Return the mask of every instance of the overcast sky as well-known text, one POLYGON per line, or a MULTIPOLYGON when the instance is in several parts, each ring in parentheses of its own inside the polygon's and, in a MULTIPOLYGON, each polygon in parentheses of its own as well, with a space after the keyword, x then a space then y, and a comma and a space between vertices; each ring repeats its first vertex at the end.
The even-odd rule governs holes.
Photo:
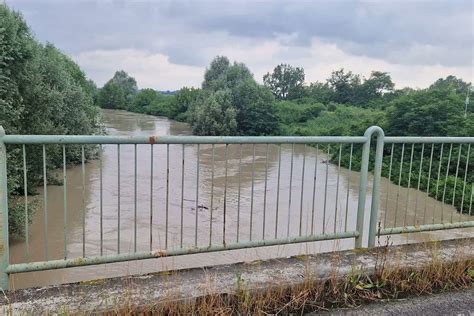
POLYGON ((398 89, 407 86, 424 88, 438 78, 452 74, 472 82, 474 58, 474 17, 472 0, 440 1, 246 1, 139 1, 5 0, 9 6, 22 12, 38 39, 43 42, 49 41, 73 58, 100 87, 119 69, 123 69, 136 78, 140 88, 150 87, 161 90, 174 90, 184 86, 200 86, 206 66, 215 55, 223 55, 247 65, 260 83, 264 74, 281 62, 305 68, 307 82, 326 80, 332 71, 341 67, 366 76, 373 70, 389 71, 398 89))

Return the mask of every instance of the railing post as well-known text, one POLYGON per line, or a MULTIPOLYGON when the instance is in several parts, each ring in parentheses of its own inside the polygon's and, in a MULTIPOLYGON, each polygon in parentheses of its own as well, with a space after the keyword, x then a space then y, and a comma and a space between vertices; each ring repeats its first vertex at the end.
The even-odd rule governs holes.
POLYGON ((0 287, 4 290, 8 290, 9 285, 8 274, 5 272, 8 266, 9 262, 9 244, 8 239, 9 235, 8 230, 8 200, 7 177, 7 156, 6 149, 5 145, 3 141, 3 136, 5 136, 5 132, 2 126, 0 126, 0 213, 1 211, 0 224, 1 233, 0 240, 0 250, 2 251, 1 255, 0 268, 0 287))
MULTIPOLYGON (((377 147, 380 151, 380 161, 378 162, 376 157, 376 165, 379 164, 381 170, 381 161, 383 146, 383 130, 377 126, 372 126, 367 129, 364 134, 366 141, 363 146, 360 175, 359 193, 356 229, 359 234, 355 241, 355 248, 362 248, 362 245, 364 233, 365 207, 368 177, 368 173, 371 139, 374 133, 378 133, 377 143, 377 147), (382 148, 380 148, 380 141, 382 145, 382 148)), ((375 200, 376 203, 371 205, 371 223, 372 221, 372 212, 375 212, 375 223, 378 207, 378 202, 379 192, 376 193, 375 200)), ((369 228, 369 246, 370 248, 371 232, 371 225, 369 228)), ((378 172, 377 188, 379 187, 380 177, 380 172, 378 172)), ((377 174, 374 174, 374 181, 377 176, 377 174)), ((374 195, 372 197, 372 202, 374 202, 374 195)), ((374 184, 374 190, 375 188, 375 182, 374 184)))
POLYGON ((376 150, 375 159, 374 171, 373 184, 372 195, 371 208, 369 228, 368 248, 373 248, 375 245, 375 241, 377 230, 377 225, 378 211, 380 199, 380 185, 382 165, 383 159, 384 137, 384 132, 380 127, 375 127, 373 131, 377 134, 376 150))

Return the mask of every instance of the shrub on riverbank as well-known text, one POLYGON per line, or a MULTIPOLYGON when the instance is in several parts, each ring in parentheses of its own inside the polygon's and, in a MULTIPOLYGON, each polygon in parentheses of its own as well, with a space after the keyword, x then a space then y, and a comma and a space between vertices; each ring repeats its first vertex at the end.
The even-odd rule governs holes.
MULTIPOLYGON (((20 13, 11 10, 4 4, 0 4, 0 76, 0 125, 4 127, 7 134, 91 134, 100 133, 99 110, 94 104, 96 89, 94 83, 87 78, 77 64, 51 44, 43 45, 36 40, 20 13)), ((8 146, 8 186, 10 197, 24 194, 22 146, 8 146)), ((28 182, 28 193, 35 193, 35 187, 42 182, 43 177, 42 146, 26 146, 28 182)), ((11 201, 12 209, 9 215, 9 231, 15 237, 24 236, 25 216, 19 216, 14 206, 18 203, 11 201)), ((62 166, 62 151, 60 146, 46 146, 46 160, 48 175, 55 169, 62 166)), ((67 164, 79 163, 82 150, 77 146, 68 146, 66 152, 67 164)), ((31 214, 35 207, 29 207, 28 221, 31 221, 31 214)), ((94 151, 86 150, 86 157, 90 157, 94 151)))

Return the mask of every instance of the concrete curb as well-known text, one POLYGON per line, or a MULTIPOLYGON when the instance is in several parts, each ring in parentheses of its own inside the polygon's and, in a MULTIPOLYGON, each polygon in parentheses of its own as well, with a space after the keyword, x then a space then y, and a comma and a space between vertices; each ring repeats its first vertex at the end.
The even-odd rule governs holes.
POLYGON ((386 249, 382 247, 371 250, 353 250, 325 253, 312 256, 300 256, 282 259, 235 264, 136 276, 107 279, 45 287, 24 289, 7 292, 0 300, 3 312, 16 314, 29 313, 94 313, 115 310, 129 306, 149 306, 165 300, 193 299, 207 294, 232 293, 236 291, 238 274, 247 289, 253 290, 281 284, 287 286, 300 284, 308 274, 317 279, 346 275, 356 268, 369 272, 373 271, 376 264, 385 256, 387 266, 417 267, 428 264, 434 259, 448 262, 463 257, 474 257, 473 237, 468 239, 452 240, 420 244, 392 246, 386 249))

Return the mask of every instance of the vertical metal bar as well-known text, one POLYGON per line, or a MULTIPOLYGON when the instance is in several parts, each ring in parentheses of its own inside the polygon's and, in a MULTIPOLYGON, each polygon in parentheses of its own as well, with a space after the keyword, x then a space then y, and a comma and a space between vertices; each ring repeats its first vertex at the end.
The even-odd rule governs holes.
POLYGON ((100 173, 99 171, 100 191, 100 254, 102 257, 103 253, 103 148, 101 143, 99 146, 99 167, 100 173))
POLYGON ((353 147, 353 143, 351 143, 350 151, 349 168, 349 172, 347 184, 346 201, 345 216, 344 231, 347 232, 348 217, 349 201, 349 191, 351 182, 352 170, 352 163, 353 147))
MULTIPOLYGON (((62 146, 63 162, 63 203, 64 213, 63 217, 64 243, 64 259, 67 259, 67 255, 68 225, 68 218, 67 197, 67 175, 66 166, 67 168, 66 159, 66 152, 65 145, 62 146)), ((24 144, 23 147, 25 146, 24 144)))
MULTIPOLYGON (((438 194, 439 184, 441 172, 442 159, 444 146, 444 143, 441 144, 440 153, 439 164, 438 169, 438 173, 436 185, 435 192, 435 198, 437 201, 438 197, 438 194)), ((433 224, 435 221, 435 217, 436 203, 435 206, 433 208, 433 224)), ((442 213, 441 216, 442 218, 442 213)))
POLYGON ((411 176, 413 160, 414 150, 414 142, 412 145, 410 159, 409 169, 408 178, 407 197, 404 220, 403 225, 404 226, 406 226, 406 223, 409 205, 409 195, 411 184, 411 176))
POLYGON ((3 250, 1 263, 0 268, 0 288, 4 290, 8 290, 9 286, 9 279, 8 275, 5 271, 9 264, 9 239, 8 216, 8 194, 7 171, 7 154, 5 145, 3 141, 3 137, 5 136, 5 132, 2 126, 0 126, 0 208, 2 219, 2 241, 3 250))
POLYGON ((323 206, 323 234, 327 233, 326 232, 325 227, 326 229, 326 212, 327 198, 328 178, 329 173, 328 172, 330 160, 330 144, 328 144, 327 153, 326 166, 325 185, 324 201, 323 206))
POLYGON ((278 234, 278 225, 279 205, 279 198, 280 186, 281 166, 281 144, 279 144, 279 152, 278 167, 277 186, 276 206, 275 227, 275 239, 277 238, 278 234))
POLYGON ((293 171, 294 151, 294 143, 292 143, 291 152, 291 158, 290 173, 289 192, 288 214, 287 219, 287 237, 289 237, 290 233, 291 210, 292 194, 292 185, 293 171))
POLYGON ((84 145, 82 145, 81 148, 81 157, 82 177, 82 249, 83 257, 85 257, 85 233, 86 235, 85 228, 85 214, 86 210, 85 197, 85 160, 84 145))
POLYGON ((134 144, 134 252, 137 252, 137 144, 134 144))
MULTIPOLYGON (((426 215, 427 205, 427 201, 429 194, 430 185, 431 177, 432 165, 434 150, 434 144, 432 144, 431 147, 430 159, 429 164, 429 169, 428 173, 427 186, 424 204, 423 219, 423 224, 426 224, 426 215)), ((433 210, 433 224, 434 222, 434 208, 433 210)))
POLYGON ((470 200, 469 211, 468 213, 470 217, 471 215, 472 208, 472 204, 474 193, 474 183, 472 183, 471 188, 471 195, 470 200))
POLYGON ((450 147, 448 159, 446 173, 444 186, 443 191, 441 209, 441 221, 443 224, 444 218, 444 207, 445 196, 447 184, 449 173, 450 163, 453 145, 451 142, 450 147))
POLYGON ((394 227, 397 227, 397 222, 398 206, 400 193, 402 174, 403 166, 403 162, 405 145, 404 142, 402 145, 401 156, 399 172, 398 185, 397 192, 397 196, 395 208, 395 212, 394 227))
POLYGON ((461 220, 461 217, 463 213, 464 198, 465 194, 465 189, 467 181, 467 177, 469 165, 469 161, 470 151, 471 144, 469 144, 468 147, 466 161, 465 169, 465 173, 464 177, 462 194, 461 203, 461 208, 460 212, 459 221, 461 220))
POLYGON ((184 183, 185 163, 185 144, 182 144, 182 164, 181 183, 181 205, 180 224, 180 248, 183 248, 183 230, 184 210, 184 183))
POLYGON ((312 204, 311 226, 311 235, 314 235, 314 222, 315 204, 315 199, 317 180, 317 175, 318 157, 318 153, 319 151, 318 144, 316 144, 315 162, 314 166, 313 185, 312 204))
POLYGON ((117 167, 118 171, 117 182, 117 187, 118 203, 117 210, 118 214, 117 219, 117 228, 118 226, 117 233, 117 253, 120 254, 120 227, 121 229, 120 223, 121 225, 120 218, 121 209, 120 198, 120 144, 117 144, 117 167))
MULTIPOLYGON (((168 249, 168 238, 169 218, 169 176, 170 172, 169 163, 169 144, 167 144, 167 154, 166 175, 166 204, 165 213, 166 211, 165 218, 165 249, 168 249)), ((199 177, 199 162, 198 164, 197 171, 199 177)), ((199 154, 199 144, 198 146, 198 156, 199 154)), ((197 213, 197 208, 196 211, 197 213)), ((197 230, 197 225, 196 228, 197 230)))
POLYGON ((262 240, 265 240, 265 236, 266 218, 266 200, 267 190, 268 170, 268 164, 269 148, 269 144, 267 144, 266 147, 266 152, 265 171, 264 190, 264 198, 263 211, 262 240))
MULTIPOLYGON (((453 208, 455 204, 455 195, 457 183, 458 174, 460 161, 462 149, 462 144, 459 144, 459 151, 458 156, 454 182, 452 200, 452 204, 453 208)), ((451 220, 449 221, 453 222, 453 216, 454 212, 452 212, 451 215, 451 220)))
POLYGON ((212 233, 213 215, 213 210, 214 190, 214 173, 215 165, 214 167, 215 161, 215 144, 212 144, 212 157, 211 176, 211 192, 210 211, 210 222, 209 241, 209 248, 212 244, 212 233))
POLYGON ((237 212, 237 238, 236 236, 237 243, 239 242, 240 230, 240 208, 241 188, 241 176, 242 168, 241 170, 242 158, 242 144, 240 144, 239 147, 240 154, 239 155, 239 166, 238 175, 239 173, 238 180, 238 193, 237 212))
POLYGON ((303 164, 302 168, 301 185, 300 207, 300 211, 299 228, 299 236, 302 236, 302 232, 303 206, 304 186, 305 165, 306 157, 306 144, 304 144, 303 151, 303 164))
POLYGON ((420 161, 420 164, 418 177, 417 190, 415 193, 415 202, 414 217, 414 221, 413 222, 415 226, 417 223, 417 213, 418 199, 418 195, 420 191, 421 175, 423 163, 424 147, 424 142, 422 145, 420 161))
POLYGON ((149 250, 152 251, 153 247, 153 190, 154 164, 153 160, 154 156, 153 152, 154 146, 155 145, 151 144, 150 151, 150 205, 149 236, 149 250))
POLYGON ((250 241, 252 241, 253 221, 253 217, 254 197, 254 192, 255 172, 255 144, 253 144, 252 147, 252 171, 251 190, 251 197, 250 216, 250 231, 249 236, 250 241))
POLYGON ((339 198, 339 188, 340 176, 341 160, 342 148, 342 144, 340 144, 339 147, 338 166, 337 174, 336 189, 335 207, 334 226, 334 230, 333 228, 334 233, 336 233, 337 223, 338 202, 339 198))
POLYGON ((49 258, 48 253, 48 203, 47 199, 48 197, 47 184, 46 153, 46 149, 44 143, 42 147, 43 151, 43 175, 44 197, 44 239, 45 243, 44 245, 45 257, 46 262, 49 258))
POLYGON ((25 256, 26 262, 29 262, 29 229, 28 202, 28 196, 27 175, 26 154, 26 149, 24 144, 22 145, 23 157, 23 169, 24 191, 24 207, 25 229, 25 256))
POLYGON ((391 182, 392 167, 394 150, 394 143, 392 143, 391 150, 390 160, 389 167, 389 173, 386 190, 386 201, 385 205, 384 224, 384 228, 388 227, 387 226, 387 222, 388 206, 389 194, 390 190, 389 190, 391 182))
POLYGON ((368 237, 368 247, 372 249, 375 245, 375 242, 377 229, 378 211, 380 199, 380 189, 381 173, 383 160, 384 138, 384 133, 382 129, 378 127, 375 128, 377 135, 376 148, 374 170, 373 187, 372 191, 371 208, 368 237))
POLYGON ((225 147, 225 175, 224 194, 223 214, 223 243, 225 246, 226 242, 226 227, 227 199, 227 184, 228 164, 228 144, 226 144, 225 147))

